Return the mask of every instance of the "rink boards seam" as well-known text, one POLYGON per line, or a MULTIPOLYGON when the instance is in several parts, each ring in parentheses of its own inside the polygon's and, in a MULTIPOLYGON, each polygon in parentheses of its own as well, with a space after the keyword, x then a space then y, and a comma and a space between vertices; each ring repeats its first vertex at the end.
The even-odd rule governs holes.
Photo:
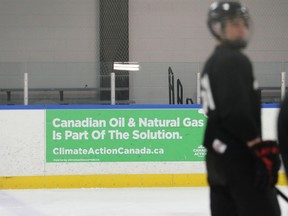
MULTIPOLYGON (((206 174, 114 174, 112 175, 108 174, 103 175, 78 175, 44 176, 22 176, 4 177, 0 177, 0 189, 29 189, 52 188, 115 188, 144 187, 203 187, 208 186, 206 174)), ((287 181, 284 173, 280 173, 279 178, 278 185, 287 185, 287 181)))

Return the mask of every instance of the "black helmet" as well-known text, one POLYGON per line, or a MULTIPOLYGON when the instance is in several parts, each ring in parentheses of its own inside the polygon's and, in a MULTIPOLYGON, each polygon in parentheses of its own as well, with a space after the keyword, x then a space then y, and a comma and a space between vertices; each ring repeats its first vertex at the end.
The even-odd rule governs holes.
MULTIPOLYGON (((213 36, 217 39, 221 41, 225 41, 225 38, 222 37, 222 33, 225 26, 225 22, 228 20, 232 20, 239 17, 243 19, 247 28, 249 28, 250 16, 247 8, 243 6, 238 2, 226 1, 222 1, 220 2, 215 2, 211 4, 208 14, 208 27, 213 36)), ((247 40, 245 45, 246 47, 247 42, 247 40)))

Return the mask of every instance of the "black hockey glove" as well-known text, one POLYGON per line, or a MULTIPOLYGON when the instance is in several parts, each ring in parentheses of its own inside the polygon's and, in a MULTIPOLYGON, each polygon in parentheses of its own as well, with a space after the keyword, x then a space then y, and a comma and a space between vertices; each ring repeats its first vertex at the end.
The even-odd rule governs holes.
POLYGON ((256 187, 261 188, 265 188, 270 186, 273 187, 277 183, 278 179, 278 173, 281 164, 279 154, 279 150, 277 142, 268 140, 270 141, 263 141, 260 143, 250 148, 252 152, 255 157, 255 181, 256 187))

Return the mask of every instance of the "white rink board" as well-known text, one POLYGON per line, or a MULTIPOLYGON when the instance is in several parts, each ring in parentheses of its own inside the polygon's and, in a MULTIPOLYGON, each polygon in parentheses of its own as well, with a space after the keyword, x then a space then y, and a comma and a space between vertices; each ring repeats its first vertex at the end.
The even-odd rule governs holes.
POLYGON ((276 140, 277 138, 277 121, 279 110, 279 108, 263 108, 262 111, 262 136, 264 140, 269 139, 276 140))
POLYGON ((45 110, 0 110, 0 129, 1 133, 0 152, 0 164, 1 162, 0 176, 10 176, 41 175, 45 174, 45 110))
MULTIPOLYGON (((1 162, 0 176, 32 176, 55 175, 67 175, 104 174, 179 174, 206 173, 204 162, 127 162, 117 163, 113 162, 77 163, 46 163, 45 160, 45 110, 0 110, 0 129, 1 133, 0 152, 0 164, 1 162)), ((279 108, 262 108, 263 134, 263 139, 276 139, 276 122, 279 108)))

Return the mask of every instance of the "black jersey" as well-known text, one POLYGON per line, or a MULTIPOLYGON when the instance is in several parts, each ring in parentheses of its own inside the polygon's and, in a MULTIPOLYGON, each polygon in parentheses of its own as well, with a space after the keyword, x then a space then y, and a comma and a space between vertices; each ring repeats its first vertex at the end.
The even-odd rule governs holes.
POLYGON ((257 137, 261 137, 261 105, 259 96, 257 93, 257 85, 255 81, 250 60, 242 53, 238 50, 227 47, 229 46, 221 45, 216 47, 213 53, 207 61, 203 70, 201 77, 201 93, 203 108, 208 117, 204 140, 204 145, 209 149, 215 139, 218 139, 230 146, 241 145, 257 137))
POLYGON ((278 137, 280 152, 282 157, 285 170, 287 176, 288 178, 288 97, 287 95, 281 105, 280 110, 278 117, 278 125, 277 129, 278 137))

